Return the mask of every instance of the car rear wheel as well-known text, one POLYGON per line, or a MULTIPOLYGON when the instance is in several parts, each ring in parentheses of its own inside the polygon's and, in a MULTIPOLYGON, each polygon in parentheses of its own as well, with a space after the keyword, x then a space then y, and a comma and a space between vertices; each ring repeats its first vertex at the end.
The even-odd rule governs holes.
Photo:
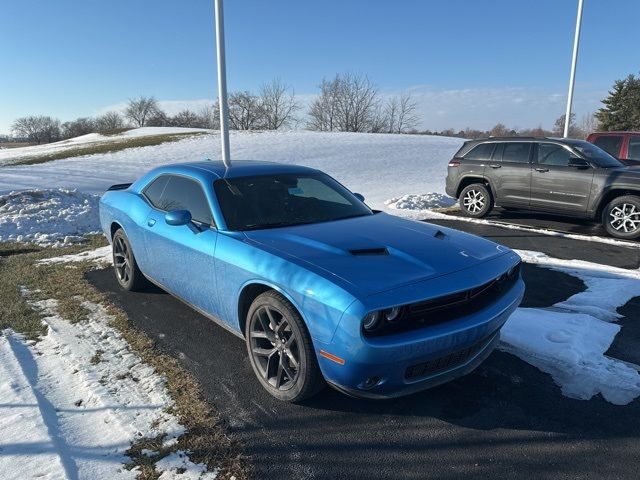
POLYGON ((483 184, 473 184, 464 188, 461 193, 459 202, 462 211, 465 216, 476 218, 481 218, 487 215, 493 207, 493 200, 489 191, 483 184))
POLYGON ((131 291, 137 291, 149 285, 147 280, 139 269, 132 250, 131 246, 127 237, 122 229, 118 229, 115 233, 112 240, 112 256, 115 274, 118 282, 123 289, 131 291))
POLYGON ((245 337, 250 361, 255 374, 262 385, 273 397, 289 402, 299 402, 316 394, 324 385, 324 380, 320 371, 310 336, 302 319, 294 307, 278 292, 271 290, 258 296, 251 305, 247 317, 245 337))
POLYGON ((616 198, 610 202, 604 210, 602 219, 604 227, 609 234, 615 237, 625 239, 636 239, 640 237, 640 197, 632 195, 627 195, 616 198))

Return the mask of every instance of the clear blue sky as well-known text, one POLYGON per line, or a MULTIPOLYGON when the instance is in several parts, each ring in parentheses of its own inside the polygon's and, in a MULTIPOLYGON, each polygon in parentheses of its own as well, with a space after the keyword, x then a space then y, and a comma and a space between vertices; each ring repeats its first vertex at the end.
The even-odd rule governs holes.
MULTIPOLYGON (((320 80, 340 72, 366 73, 387 94, 409 89, 418 98, 424 119, 423 126, 434 129, 474 127, 488 128, 499 120, 514 126, 550 125, 564 110, 577 0, 395 0, 225 0, 229 89, 253 89, 274 77, 280 77, 302 95, 313 94, 320 80)), ((65 120, 96 113, 140 94, 153 95, 161 101, 188 101, 215 97, 216 89, 212 0, 169 1, 165 0, 0 0, 0 132, 8 132, 12 119, 26 114, 50 114, 65 120)), ((639 0, 585 0, 583 31, 576 90, 576 110, 579 115, 595 108, 614 80, 640 70, 639 0)))

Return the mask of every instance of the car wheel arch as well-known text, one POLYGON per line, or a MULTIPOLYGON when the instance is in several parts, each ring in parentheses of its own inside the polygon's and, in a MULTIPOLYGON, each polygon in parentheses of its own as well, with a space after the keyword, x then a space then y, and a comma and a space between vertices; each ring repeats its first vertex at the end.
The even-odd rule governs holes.
POLYGON ((605 209, 615 198, 627 195, 640 196, 640 190, 636 190, 625 188, 613 188, 604 192, 603 192, 598 204, 594 217, 596 219, 600 219, 603 214, 605 209))
MULTIPOLYGON (((124 231, 124 229, 122 225, 115 221, 113 221, 110 226, 110 240, 112 240, 115 234, 119 229, 124 231)), ((126 236, 126 231, 125 234, 126 236)))
POLYGON ((238 311, 238 325, 244 338, 248 311, 255 298, 266 291, 273 290, 281 294, 290 303, 300 316, 311 333, 310 325, 301 309, 288 293, 276 285, 262 280, 247 281, 241 288, 238 297, 237 305, 238 311))
POLYGON ((488 190, 490 195, 495 199, 495 194, 492 186, 490 181, 486 177, 472 176, 468 176, 462 178, 459 183, 456 193, 456 198, 459 198, 462 191, 466 187, 475 183, 480 183, 484 185, 488 190))

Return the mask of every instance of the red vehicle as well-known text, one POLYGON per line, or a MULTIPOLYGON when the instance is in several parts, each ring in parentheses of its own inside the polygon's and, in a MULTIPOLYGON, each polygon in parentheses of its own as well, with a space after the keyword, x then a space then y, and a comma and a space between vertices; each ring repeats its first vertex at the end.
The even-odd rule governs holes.
POLYGON ((601 132, 597 133, 592 133, 587 137, 587 141, 591 142, 628 165, 640 165, 640 132, 601 132))

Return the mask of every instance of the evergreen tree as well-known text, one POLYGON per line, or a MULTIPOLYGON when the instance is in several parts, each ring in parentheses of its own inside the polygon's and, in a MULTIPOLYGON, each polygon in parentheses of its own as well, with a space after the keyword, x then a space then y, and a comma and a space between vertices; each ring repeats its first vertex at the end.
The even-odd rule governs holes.
POLYGON ((596 114, 601 129, 607 131, 617 131, 640 130, 640 78, 630 74, 626 79, 616 81, 607 98, 601 102, 605 105, 596 114))

